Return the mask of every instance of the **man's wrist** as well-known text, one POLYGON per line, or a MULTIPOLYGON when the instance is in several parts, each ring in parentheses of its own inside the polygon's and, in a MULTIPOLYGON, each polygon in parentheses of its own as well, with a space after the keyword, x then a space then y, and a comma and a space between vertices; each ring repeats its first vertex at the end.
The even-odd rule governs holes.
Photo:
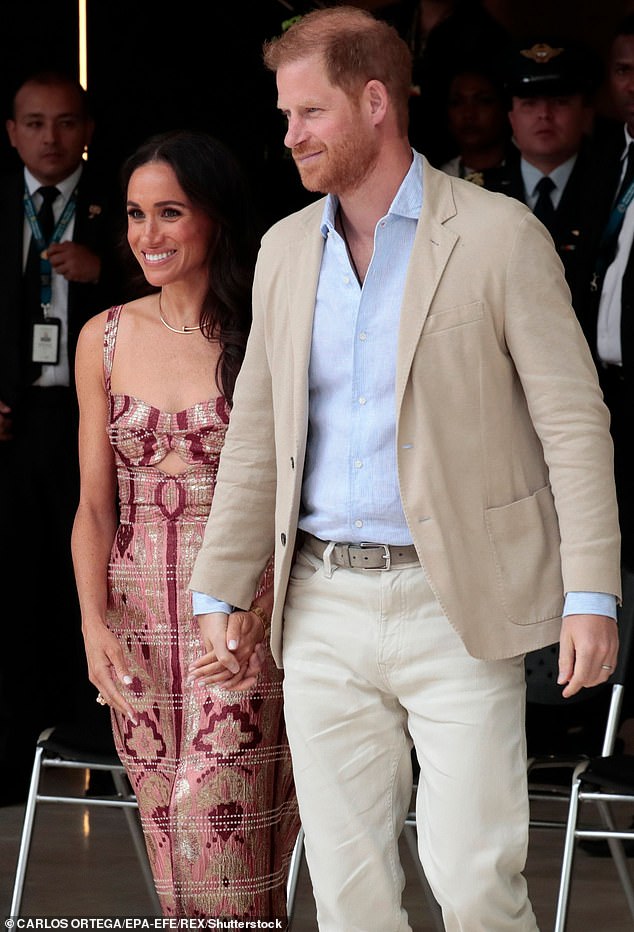
POLYGON ((615 595, 607 593, 583 591, 576 591, 566 593, 563 616, 574 614, 582 614, 603 615, 617 620, 617 599, 615 595))
POLYGON ((270 620, 261 606, 257 605, 252 605, 249 610, 252 613, 256 614, 259 618, 262 623, 263 629, 263 634, 265 638, 269 629, 270 620))

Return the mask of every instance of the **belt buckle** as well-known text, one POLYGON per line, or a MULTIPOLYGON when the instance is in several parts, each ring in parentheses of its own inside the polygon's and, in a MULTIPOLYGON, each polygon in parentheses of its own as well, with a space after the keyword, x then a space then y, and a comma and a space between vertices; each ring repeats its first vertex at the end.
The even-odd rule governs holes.
POLYGON ((383 558, 385 561, 385 566, 375 568, 379 571, 386 571, 391 569, 391 555, 389 545, 383 544, 378 544, 370 542, 361 542, 358 546, 362 549, 375 549, 382 546, 383 552, 383 558))

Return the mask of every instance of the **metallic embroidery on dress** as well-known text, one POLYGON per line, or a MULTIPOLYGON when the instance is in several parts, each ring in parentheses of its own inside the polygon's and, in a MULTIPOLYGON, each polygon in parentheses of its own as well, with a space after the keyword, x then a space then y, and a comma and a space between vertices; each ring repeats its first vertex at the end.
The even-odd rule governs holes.
MULTIPOLYGON (((188 666, 201 652, 199 633, 187 586, 209 513, 219 458, 230 414, 223 397, 210 398, 177 413, 163 412, 144 400, 112 392, 110 380, 120 308, 110 310, 104 336, 104 373, 110 401, 109 435, 115 456, 120 500, 120 521, 110 557, 108 623, 121 642, 134 681, 128 688, 138 725, 113 712, 116 745, 137 797, 152 869, 165 916, 271 919, 285 916, 286 874, 299 824, 282 711, 282 676, 270 656, 255 688, 241 693, 186 684, 188 666), (176 476, 160 471, 160 461, 174 449, 188 467, 176 476)), ((271 565, 262 576, 261 590, 272 583, 271 565)))

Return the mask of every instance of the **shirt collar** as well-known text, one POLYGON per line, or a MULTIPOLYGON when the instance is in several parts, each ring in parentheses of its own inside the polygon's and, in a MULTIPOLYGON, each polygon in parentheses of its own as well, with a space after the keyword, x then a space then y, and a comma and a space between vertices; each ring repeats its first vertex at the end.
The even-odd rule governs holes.
MULTIPOLYGON (((525 190, 529 196, 537 194, 535 190, 536 186, 544 175, 540 170, 522 158, 521 161, 521 172, 525 190)), ((563 190, 572 172, 578 155, 576 153, 547 175, 549 176, 559 191, 563 190)))
MULTIPOLYGON (((76 170, 70 175, 55 185, 62 196, 65 203, 68 200, 77 185, 83 169, 83 163, 80 163, 76 170)), ((32 196, 42 185, 25 166, 24 173, 25 183, 30 196, 32 196)))
POLYGON ((630 144, 634 141, 633 137, 630 135, 626 124, 624 127, 624 132, 625 142, 623 151, 621 155, 621 162, 623 163, 627 158, 629 148, 630 144))
MULTIPOLYGON (((421 212, 423 197, 423 160, 421 155, 412 149, 413 158, 409 169, 400 186, 388 211, 388 215, 392 215, 417 220, 421 212)), ((322 235, 325 239, 335 227, 336 216, 339 205, 339 198, 333 194, 328 194, 324 206, 320 227, 322 235)))

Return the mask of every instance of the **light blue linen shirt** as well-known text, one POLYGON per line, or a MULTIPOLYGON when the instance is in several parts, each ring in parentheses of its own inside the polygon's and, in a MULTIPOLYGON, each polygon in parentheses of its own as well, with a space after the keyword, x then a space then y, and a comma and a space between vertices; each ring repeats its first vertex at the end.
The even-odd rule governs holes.
MULTIPOLYGON (((412 163, 387 213, 375 226, 373 257, 361 286, 342 237, 335 228, 339 200, 331 194, 326 198, 321 225, 324 247, 316 297, 309 375, 309 439, 303 482, 299 528, 323 540, 357 543, 366 541, 399 545, 412 544, 399 493, 396 449, 395 393, 396 359, 400 312, 407 271, 423 201, 422 158, 414 151, 412 163)), ((564 614, 593 613, 616 616, 616 597, 600 593, 567 593, 564 614)), ((229 606, 203 594, 193 592, 194 613, 231 610, 229 606)))

